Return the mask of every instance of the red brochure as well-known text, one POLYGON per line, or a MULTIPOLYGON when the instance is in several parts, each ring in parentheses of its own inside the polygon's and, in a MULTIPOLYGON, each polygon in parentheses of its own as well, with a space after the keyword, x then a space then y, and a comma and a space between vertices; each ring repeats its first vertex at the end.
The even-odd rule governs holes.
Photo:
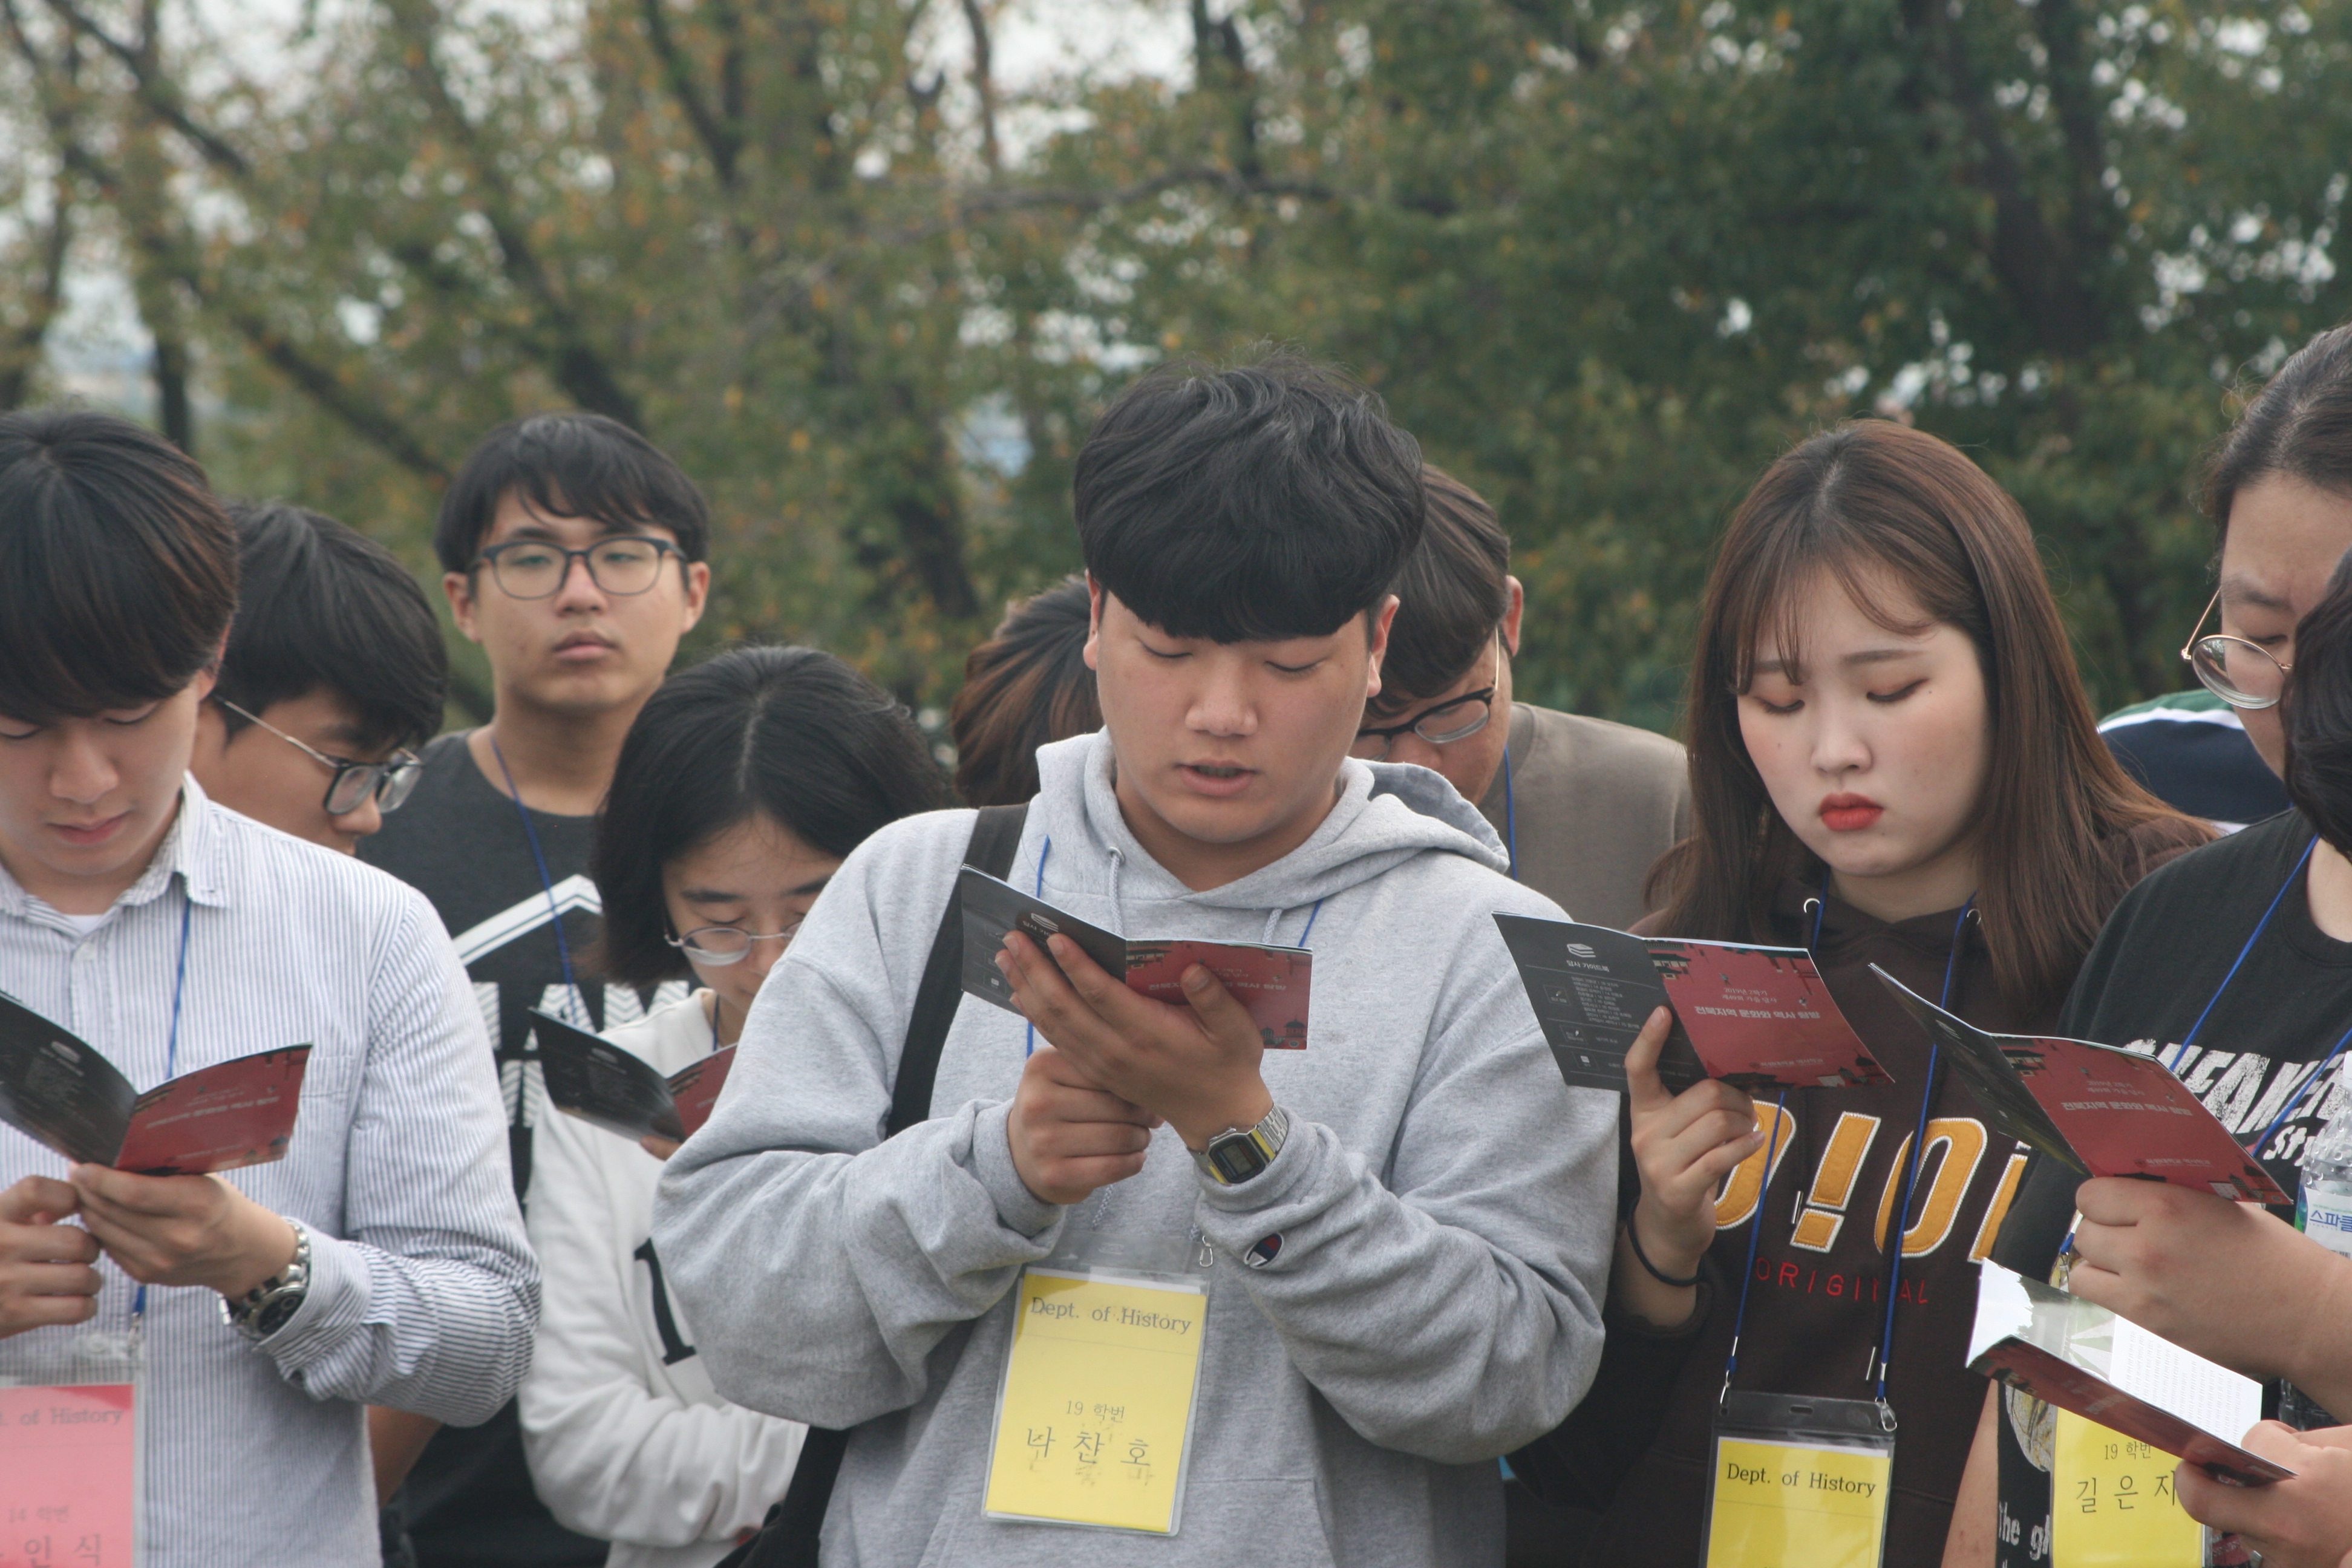
POLYGON ((1010 987, 992 963, 1007 933, 1018 929, 1041 944, 1053 934, 1066 935, 1108 973, 1122 975, 1129 988, 1168 1003, 1182 1005, 1181 974, 1196 963, 1216 975, 1257 1024, 1265 1049, 1306 1048, 1313 954, 1307 949, 1276 945, 1179 939, 1121 939, 968 866, 961 873, 958 890, 963 928, 962 987, 966 993, 1013 1012, 1010 987))
POLYGON ((2260 1417, 2261 1386, 2084 1300, 1988 1263, 1982 1266, 1978 1312, 1969 1349, 1969 1369, 2200 1467, 2217 1479, 2247 1486, 2266 1484, 2295 1474, 2219 1435, 2221 1430, 2243 1432, 2260 1417))
POLYGON ((0 1119, 70 1160, 156 1175, 206 1173, 284 1159, 295 1124, 310 1046, 278 1048, 201 1068, 140 1095, 102 1054, 46 1018, 0 994, 0 1119))
POLYGON ((2028 1144, 2088 1177, 2139 1176, 2212 1192, 2225 1198, 2284 1206, 2294 1202, 2185 1085, 2155 1056, 2064 1037, 1999 1036, 1981 1030, 1925 1000, 1874 964, 1873 971, 1943 1051, 2000 1133, 2028 1144))
POLYGON ((1885 1085, 1894 1082, 1843 1016, 1805 950, 1633 935, 1608 928, 1498 913, 1495 916, 1563 1076, 1573 1086, 1624 1089, 1623 1054, 1655 1005, 1669 1005, 1676 1020, 1660 1063, 1661 1079, 1674 1090, 1711 1076, 1747 1090, 1885 1085))
POLYGON ((734 1060, 735 1047, 719 1048, 667 1078, 625 1047, 536 1009, 531 1015, 543 1078, 551 1100, 559 1110, 634 1140, 652 1136, 680 1143, 706 1123, 734 1060))

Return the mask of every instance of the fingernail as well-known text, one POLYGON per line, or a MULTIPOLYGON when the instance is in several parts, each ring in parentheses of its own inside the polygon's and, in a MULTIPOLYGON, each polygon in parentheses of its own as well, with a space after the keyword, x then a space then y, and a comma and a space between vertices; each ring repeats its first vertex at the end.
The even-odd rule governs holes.
POLYGON ((1196 994, 1205 990, 1209 984, 1211 976, 1204 967, 1196 966, 1187 970, 1181 979, 1181 983, 1186 990, 1196 994))

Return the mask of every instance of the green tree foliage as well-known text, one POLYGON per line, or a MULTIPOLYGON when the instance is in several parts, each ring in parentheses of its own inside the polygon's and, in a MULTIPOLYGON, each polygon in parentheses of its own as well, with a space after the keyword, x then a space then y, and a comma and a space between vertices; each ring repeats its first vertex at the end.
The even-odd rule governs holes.
POLYGON ((720 588, 709 634, 803 637, 843 651, 913 697, 936 701, 998 605, 1069 568, 1068 463, 1105 390, 1155 359, 1283 339, 1346 362, 1379 385, 1432 456, 1497 500, 1532 596, 1522 688, 1559 704, 1668 723, 1710 541, 1749 479, 1784 445, 1841 416, 1890 413, 1961 442, 2021 498, 2039 529, 2097 695, 2108 702, 2172 687, 2210 545, 2191 493, 2200 449, 2227 422, 2229 391, 2347 312, 2331 256, 2346 193, 2352 16, 2336 7, 2024 0, 1803 0, 1598 5, 1582 0, 1166 0, 1192 48, 1164 75, 997 81, 990 45, 1024 0, 590 0, 538 19, 402 0, 315 15, 284 47, 294 84, 239 79, 143 0, 4 0, 28 159, 0 303, 0 390, 40 309, 49 221, 112 235, 160 346, 192 342, 221 407, 200 445, 224 483, 319 504, 400 542, 420 567, 436 488, 480 428, 517 411, 576 404, 633 422, 681 456, 717 503, 720 588))

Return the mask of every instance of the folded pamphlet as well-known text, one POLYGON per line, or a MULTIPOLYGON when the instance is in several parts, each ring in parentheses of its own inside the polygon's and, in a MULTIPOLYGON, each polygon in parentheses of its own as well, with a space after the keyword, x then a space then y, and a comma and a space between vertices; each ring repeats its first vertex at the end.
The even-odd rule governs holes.
POLYGON ((633 1140, 652 1136, 680 1143, 707 1122, 732 1064, 735 1047, 720 1048, 667 1077, 624 1047, 546 1013, 535 1010, 530 1014, 548 1096, 557 1109, 633 1140))
POLYGON ((1495 917, 1561 1073, 1571 1086, 1625 1090, 1623 1057, 1654 1006, 1668 1005, 1675 1021, 1658 1064, 1663 1082, 1675 1091, 1711 1076, 1747 1090, 1888 1085, 1894 1081, 1847 1022, 1804 949, 1638 936, 1604 927, 1498 913, 1495 917))
POLYGON ((1943 1051, 1998 1131, 2090 1177, 2139 1176, 2212 1192, 2227 1199, 2287 1205, 2294 1201, 2185 1085, 2154 1055, 2063 1037, 1990 1035, 1919 996, 1874 964, 1873 971, 1943 1051))
POLYGON ((2295 1472, 2251 1453, 2219 1433, 2243 1433, 2261 1418, 2261 1385, 2087 1301, 1986 1262, 1980 1268, 1979 1304, 1969 1348, 1969 1369, 2199 1467, 2220 1479, 2254 1486, 2288 1478, 2295 1472))
POLYGON ((992 963, 1007 933, 1018 929, 1044 948, 1049 935, 1066 936, 1109 974, 1123 977, 1129 989, 1162 1001, 1183 1005, 1181 977, 1192 964, 1199 963, 1217 977, 1256 1023, 1265 1049, 1305 1049, 1307 1043, 1312 956, 1307 949, 1278 945, 1179 939, 1122 939, 967 866, 959 880, 962 929, 961 982, 964 992, 1013 1012, 1011 986, 992 963))
POLYGON ((200 1068, 141 1094, 103 1055, 55 1023, 0 993, 0 1119, 70 1160, 152 1175, 198 1174, 275 1162, 287 1156, 311 1046, 285 1047, 200 1068))

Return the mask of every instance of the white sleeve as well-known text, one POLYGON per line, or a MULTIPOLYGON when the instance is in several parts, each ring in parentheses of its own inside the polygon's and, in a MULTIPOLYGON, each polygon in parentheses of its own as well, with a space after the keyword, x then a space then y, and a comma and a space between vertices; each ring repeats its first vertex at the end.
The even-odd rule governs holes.
POLYGON ((803 1425, 727 1404, 689 1404, 648 1376, 665 1347, 644 1344, 629 1293, 652 1289, 652 1271, 634 1254, 625 1256, 613 1213, 617 1189, 652 1188, 659 1169, 653 1158, 618 1135, 559 1114, 538 1128, 528 1225, 547 1283, 534 1361, 519 1394, 526 1455, 539 1494, 563 1526, 599 1538, 659 1547, 726 1540, 758 1523, 787 1489, 806 1430, 803 1425))

